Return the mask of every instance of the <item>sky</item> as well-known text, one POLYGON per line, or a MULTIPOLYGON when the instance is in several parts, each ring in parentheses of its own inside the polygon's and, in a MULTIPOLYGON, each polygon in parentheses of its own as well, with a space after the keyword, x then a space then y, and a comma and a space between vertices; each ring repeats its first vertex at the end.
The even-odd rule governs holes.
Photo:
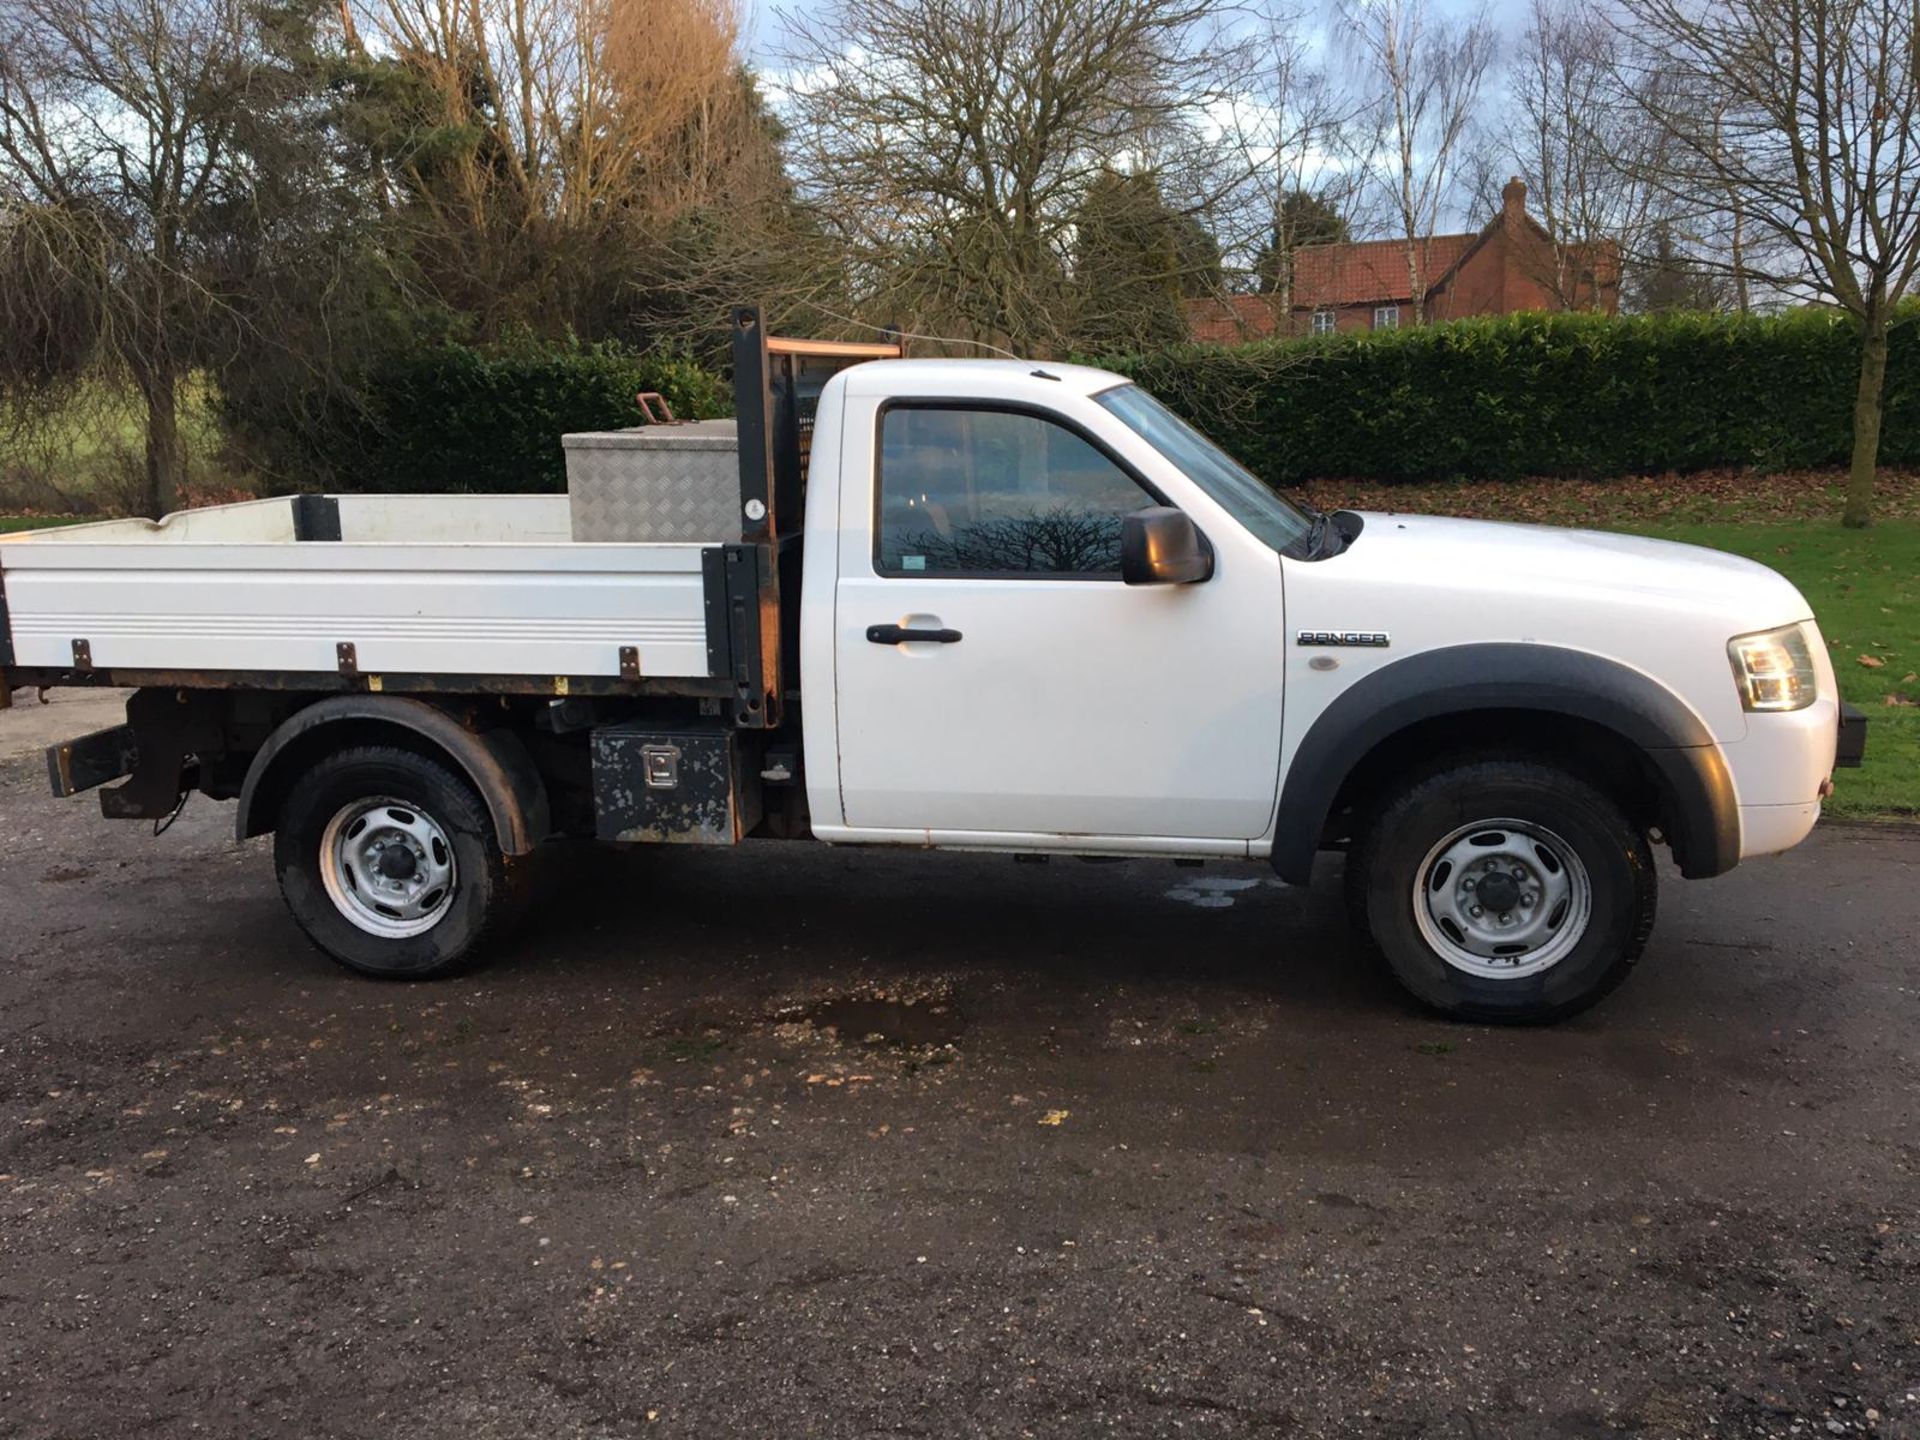
MULTIPOLYGON (((776 103, 782 71, 782 50, 789 17, 798 12, 803 22, 819 19, 821 7, 794 12, 795 0, 740 0, 741 46, 749 62, 769 79, 767 90, 776 103)), ((1504 47, 1518 42, 1532 0, 1433 0, 1433 10, 1451 17, 1466 17, 1483 6, 1504 47)), ((1456 164, 1453 185, 1442 207, 1440 229, 1474 229, 1486 218, 1458 186, 1461 175, 1456 164)), ((1505 106, 1504 70, 1498 60, 1483 86, 1479 112, 1485 125, 1505 106)), ((1321 6, 1318 15, 1306 22, 1310 46, 1322 50, 1331 43, 1334 0, 1305 0, 1305 4, 1321 6)), ((1322 63, 1330 70, 1338 70, 1338 57, 1329 56, 1322 63)))
MULTIPOLYGON (((778 0, 740 0, 742 43, 748 60, 758 69, 770 71, 778 68, 782 28, 778 0)), ((1485 0, 1485 7, 1503 39, 1517 37, 1524 23, 1529 0, 1485 0)), ((1441 0, 1436 8, 1450 14, 1469 14, 1474 6, 1466 0, 1441 0)))

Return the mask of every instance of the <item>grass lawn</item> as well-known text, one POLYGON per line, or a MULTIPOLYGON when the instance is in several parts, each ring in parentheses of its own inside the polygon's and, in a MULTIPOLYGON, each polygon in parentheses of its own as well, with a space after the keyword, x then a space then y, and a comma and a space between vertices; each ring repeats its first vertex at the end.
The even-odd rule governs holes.
POLYGON ((1920 519, 1893 519, 1865 531, 1848 531, 1829 520, 1763 524, 1719 523, 1620 524, 1620 528, 1740 554, 1774 568, 1793 581, 1810 602, 1827 641, 1844 698, 1869 713, 1867 761, 1857 770, 1839 770, 1827 813, 1845 816, 1920 816, 1920 519))
POLYGON ((0 534, 86 523, 102 518, 97 516, 49 516, 27 515, 0 515, 0 534))
MULTIPOLYGON (((139 503, 144 437, 143 410, 129 387, 100 382, 82 386, 48 413, 22 417, 0 411, 0 517, 10 513, 67 511, 109 514, 122 512, 139 503)), ((210 387, 197 377, 185 382, 179 419, 187 464, 187 492, 228 490, 235 483, 220 465, 222 438, 211 401, 210 387)), ((0 527, 13 528, 1 517, 0 527)))
POLYGON ((1920 472, 1883 471, 1876 489, 1877 524, 1861 532, 1839 527, 1841 473, 1827 472, 1730 472, 1590 481, 1456 482, 1389 486, 1359 482, 1314 482, 1305 496, 1319 506, 1469 516, 1632 532, 1720 549, 1756 560, 1782 573, 1806 595, 1828 641, 1842 696, 1869 714, 1867 754, 1862 768, 1838 771, 1826 813, 1853 818, 1920 818, 1920 472))

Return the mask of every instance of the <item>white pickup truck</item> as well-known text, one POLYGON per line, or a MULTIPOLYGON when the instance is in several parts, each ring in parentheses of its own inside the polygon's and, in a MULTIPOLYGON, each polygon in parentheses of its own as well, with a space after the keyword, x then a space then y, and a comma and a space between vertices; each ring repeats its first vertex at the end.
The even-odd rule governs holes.
POLYGON ((1655 842, 1695 879, 1797 844, 1814 825, 1836 764, 1859 763, 1865 718, 1840 705, 1827 648, 1803 596, 1769 568, 1714 552, 1625 536, 1392 514, 1316 514, 1278 496, 1149 395, 1109 373, 1062 364, 877 358, 895 349, 770 338, 746 308, 735 313, 739 528, 704 543, 584 543, 571 538, 566 496, 304 496, 29 534, 0 542, 0 690, 79 684, 135 686, 126 724, 52 749, 52 786, 63 795, 130 776, 100 796, 107 816, 165 818, 194 790, 238 802, 237 835, 273 834, 281 889, 302 928, 324 951, 363 974, 426 978, 467 964, 515 911, 527 855, 552 836, 725 845, 756 837, 1048 855, 1266 859, 1286 883, 1308 884, 1318 851, 1343 849, 1352 920, 1414 997, 1447 1014, 1482 1021, 1547 1021, 1590 1005, 1629 973, 1655 917, 1655 842))

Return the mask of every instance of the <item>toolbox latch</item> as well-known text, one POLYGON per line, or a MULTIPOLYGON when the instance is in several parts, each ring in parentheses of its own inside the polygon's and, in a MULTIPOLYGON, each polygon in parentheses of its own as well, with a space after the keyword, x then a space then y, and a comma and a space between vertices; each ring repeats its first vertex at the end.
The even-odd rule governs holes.
POLYGON ((643 772, 646 786, 650 789, 676 789, 679 784, 680 749, 670 745, 647 745, 642 748, 643 772))

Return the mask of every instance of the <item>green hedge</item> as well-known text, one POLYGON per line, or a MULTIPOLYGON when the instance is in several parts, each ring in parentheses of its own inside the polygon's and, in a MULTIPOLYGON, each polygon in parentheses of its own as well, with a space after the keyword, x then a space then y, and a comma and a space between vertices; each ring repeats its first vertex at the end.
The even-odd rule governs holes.
MULTIPOLYGON (((1858 358, 1858 328, 1842 317, 1805 311, 1775 317, 1669 315, 1612 319, 1600 316, 1527 314, 1406 329, 1230 347, 1194 347, 1100 362, 1152 390, 1274 485, 1325 477, 1409 481, 1458 477, 1595 476, 1749 466, 1776 469, 1844 464, 1849 455, 1858 358)), ((1881 453, 1883 464, 1920 464, 1920 310, 1910 306, 1893 332, 1881 453)))
MULTIPOLYGON (((1190 346, 1099 362, 1154 391, 1276 486, 1322 477, 1409 481, 1457 477, 1594 476, 1735 467, 1778 469, 1843 464, 1849 458, 1858 330, 1843 318, 1803 310, 1778 317, 1679 315, 1626 318, 1533 314, 1235 347, 1190 346)), ((731 414, 726 380, 679 355, 525 340, 494 348, 439 342, 375 360, 353 394, 301 407, 297 426, 276 409, 270 469, 291 480, 338 490, 512 492, 564 489, 563 432, 636 424, 635 392, 658 389, 683 417, 731 414)), ((1920 466, 1920 306, 1909 306, 1893 333, 1881 454, 1882 463, 1920 466)))
POLYGON ((563 433, 639 424, 636 392, 659 391, 680 418, 710 418, 733 413, 726 381, 681 356, 633 352, 614 345, 549 345, 526 341, 491 349, 448 343, 386 357, 372 364, 357 393, 330 402, 323 423, 302 428, 311 441, 290 467, 305 481, 339 491, 516 493, 565 490, 563 433))

